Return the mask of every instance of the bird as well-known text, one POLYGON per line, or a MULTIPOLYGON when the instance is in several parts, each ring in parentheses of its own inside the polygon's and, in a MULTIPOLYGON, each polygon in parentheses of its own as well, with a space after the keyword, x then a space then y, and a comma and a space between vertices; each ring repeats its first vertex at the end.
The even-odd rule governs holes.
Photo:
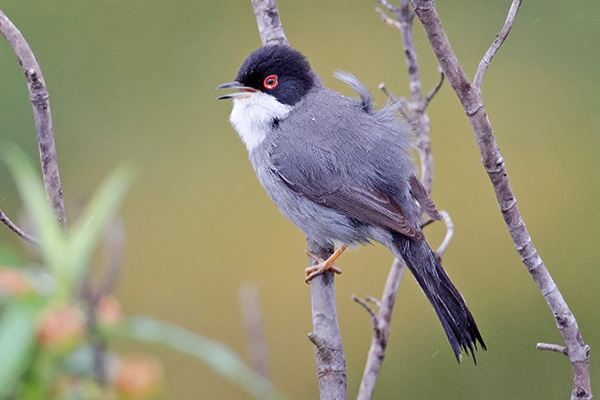
POLYGON ((398 116, 399 104, 390 99, 378 110, 374 110, 374 100, 369 90, 352 75, 346 72, 336 71, 335 76, 357 92, 358 98, 345 96, 325 86, 304 55, 286 44, 264 46, 254 51, 244 60, 234 81, 219 85, 216 89, 235 89, 217 99, 233 99, 233 105, 229 120, 247 149, 250 161, 262 186, 283 215, 321 247, 338 247, 328 260, 319 260, 317 266, 306 269, 306 281, 325 271, 341 272, 333 263, 348 246, 379 242, 405 263, 435 311, 458 362, 462 360, 462 351, 474 358, 478 342, 485 351, 485 344, 472 315, 459 291, 453 284, 426 240, 421 227, 422 211, 438 221, 441 217, 434 203, 415 174, 415 165, 410 155, 413 144, 411 126, 398 116))

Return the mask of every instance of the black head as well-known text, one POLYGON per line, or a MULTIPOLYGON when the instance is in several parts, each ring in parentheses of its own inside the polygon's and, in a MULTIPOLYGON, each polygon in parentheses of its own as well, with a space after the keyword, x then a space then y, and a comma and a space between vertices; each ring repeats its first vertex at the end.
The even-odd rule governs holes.
POLYGON ((285 45, 271 45, 260 48, 249 55, 241 66, 236 79, 237 84, 245 87, 254 89, 274 96, 279 102, 289 105, 295 105, 314 84, 313 73, 307 60, 301 53, 285 45))

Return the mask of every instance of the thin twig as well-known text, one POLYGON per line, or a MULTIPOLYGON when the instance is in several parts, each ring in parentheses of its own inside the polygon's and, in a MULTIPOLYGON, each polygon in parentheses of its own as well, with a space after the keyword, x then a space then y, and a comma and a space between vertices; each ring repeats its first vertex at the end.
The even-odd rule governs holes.
POLYGON ((55 213, 65 230, 67 225, 55 145, 49 101, 49 97, 41 70, 36 58, 24 37, 16 27, 0 9, 0 32, 6 39, 12 47, 16 54, 25 74, 30 94, 30 99, 32 103, 35 122, 43 177, 46 192, 55 213))
POLYGON ((405 263, 395 258, 390 270, 379 306, 379 310, 376 316, 368 306, 364 302, 356 301, 369 311, 371 318, 374 332, 358 394, 357 400, 367 400, 371 399, 379 372, 381 368, 388 342, 388 339, 391 327, 391 318, 399 286, 405 269, 405 263))
POLYGON ((504 42, 510 31, 515 21, 517 13, 522 2, 522 0, 513 0, 503 27, 480 62, 473 81, 473 87, 480 91, 484 76, 492 59, 504 42))
MULTIPOLYGON (((435 55, 450 84, 458 97, 469 119, 479 148, 483 165, 491 180, 501 212, 516 249, 546 301, 553 314, 558 328, 565 342, 573 372, 572 400, 592 399, 589 367, 589 346, 584 343, 577 322, 537 251, 520 213, 514 193, 509 180, 504 161, 502 157, 482 100, 480 89, 471 84, 452 49, 441 23, 433 0, 411 0, 425 31, 435 55)), ((479 73, 479 86, 483 76, 479 73)))
MULTIPOLYGON (((443 76, 427 98, 423 98, 419 67, 412 34, 413 23, 415 14, 410 8, 408 0, 402 0, 400 8, 393 6, 385 0, 375 0, 394 14, 399 22, 394 22, 378 8, 375 9, 384 22, 401 30, 402 34, 406 66, 408 71, 411 100, 407 101, 403 99, 397 100, 401 102, 401 111, 413 128, 415 133, 417 146, 421 162, 421 181, 429 194, 433 184, 433 159, 429 134, 429 119, 425 112, 427 106, 439 89, 443 80, 443 76)), ((361 383, 358 396, 359 400, 371 400, 377 378, 385 356, 391 324, 391 316, 400 282, 405 268, 405 263, 395 258, 390 270, 382 298, 377 304, 379 308, 379 314, 374 318, 374 314, 370 312, 373 323, 373 337, 361 383)), ((378 87, 391 98, 396 99, 381 83, 378 87)), ((371 307, 365 307, 366 303, 355 300, 369 311, 371 307)))
POLYGON ((385 7, 389 11, 396 15, 399 11, 398 7, 395 6, 385 0, 377 0, 375 1, 385 7))
POLYGON ((4 212, 0 210, 0 222, 4 223, 6 226, 20 237, 27 242, 35 245, 39 245, 40 241, 36 238, 26 233, 15 224, 9 218, 4 212))
POLYGON ((381 302, 380 300, 372 296, 367 296, 366 299, 366 301, 371 303, 375 305, 376 307, 380 308, 382 307, 381 302))
POLYGON ((541 350, 551 351, 555 352, 568 356, 568 350, 566 347, 555 344, 542 343, 537 343, 536 348, 536 349, 541 350))
POLYGON ((429 104, 433 99, 438 92, 442 85, 444 81, 444 75, 443 71, 440 71, 440 78, 436 85, 432 89, 427 95, 425 98, 424 104, 425 110, 429 104))
POLYGON ((452 221, 448 213, 444 210, 440 210, 439 213, 442 217, 445 223, 446 227, 446 234, 443 241, 435 252, 435 254, 440 260, 443 256, 452 239, 454 231, 454 226, 452 221))
POLYGON ((383 82, 379 84, 378 87, 389 99, 395 102, 399 100, 398 99, 392 92, 388 90, 384 83, 383 82))
POLYGON ((368 313, 370 315, 373 326, 373 328, 377 328, 377 316, 374 310, 373 309, 366 301, 359 298, 355 295, 352 295, 351 297, 353 301, 354 301, 363 307, 368 313))
MULTIPOLYGON (((431 150, 431 143, 429 135, 430 126, 428 116, 424 113, 427 106, 441 85, 440 81, 427 98, 423 98, 422 88, 417 55, 415 49, 412 31, 415 13, 411 9, 408 0, 401 0, 401 7, 394 6, 385 0, 375 0, 380 4, 387 8, 387 10, 393 13, 398 22, 391 24, 389 19, 380 8, 375 9, 384 21, 400 29, 402 33, 405 61, 409 77, 409 85, 411 96, 411 101, 407 103, 405 108, 410 112, 403 111, 404 116, 409 120, 415 131, 416 141, 421 163, 420 167, 421 171, 421 181, 428 193, 431 193, 433 182, 433 158, 431 150)), ((380 84, 380 89, 384 90, 384 86, 380 84)))
POLYGON ((375 8, 375 11, 379 14, 381 19, 388 25, 392 26, 400 30, 402 30, 401 24, 397 21, 387 16, 384 12, 384 11, 379 8, 375 8))

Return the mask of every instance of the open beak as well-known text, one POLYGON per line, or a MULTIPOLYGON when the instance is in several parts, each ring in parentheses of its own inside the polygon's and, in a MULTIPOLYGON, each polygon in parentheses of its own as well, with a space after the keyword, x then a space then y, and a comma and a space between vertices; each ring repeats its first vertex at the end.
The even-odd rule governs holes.
POLYGON ((253 93, 259 91, 255 89, 250 87, 244 86, 240 83, 236 81, 225 83, 220 85, 215 89, 234 88, 239 89, 241 92, 236 92, 224 95, 217 98, 217 100, 233 98, 242 98, 249 97, 253 93))

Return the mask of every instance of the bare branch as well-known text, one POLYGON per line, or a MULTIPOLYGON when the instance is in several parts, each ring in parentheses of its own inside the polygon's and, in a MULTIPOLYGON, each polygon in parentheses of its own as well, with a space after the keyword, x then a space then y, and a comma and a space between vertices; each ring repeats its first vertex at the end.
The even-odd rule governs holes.
POLYGON ((388 98, 395 102, 399 101, 399 100, 392 92, 388 90, 384 83, 383 82, 379 84, 378 87, 388 98))
MULTIPOLYGON (((315 353, 320 396, 320 400, 346 399, 346 382, 347 378, 344 352, 338 322, 335 295, 334 274, 331 270, 323 274, 315 276, 310 283, 313 326, 313 331, 308 337, 315 345, 315 353)), ((308 246, 314 254, 321 258, 326 259, 333 253, 332 249, 322 248, 309 238, 308 246)), ((310 264, 317 263, 314 259, 309 257, 310 264)))
POLYGON ((441 259, 452 239, 454 231, 454 226, 452 221, 448 213, 444 210, 440 210, 439 212, 443 219, 445 223, 446 227, 446 234, 443 241, 435 252, 435 255, 440 259, 441 259))
POLYGON ((445 77, 444 73, 440 70, 440 78, 436 85, 432 89, 428 94, 425 99, 424 105, 426 109, 429 104, 438 92, 442 85, 444 81, 444 77, 445 77))
POLYGON ((374 329, 378 328, 377 327, 377 315, 376 315, 374 310, 367 303, 367 302, 359 298, 355 295, 352 295, 351 297, 353 301, 354 301, 363 307, 367 312, 371 318, 372 324, 374 329))
MULTIPOLYGON (((409 77, 409 86, 411 94, 411 101, 407 103, 406 107, 410 112, 403 111, 403 113, 415 128, 416 142, 420 158, 421 180, 428 193, 430 193, 433 185, 433 158, 431 150, 431 142, 429 136, 429 119, 425 113, 425 109, 433 97, 434 93, 428 98, 423 98, 419 67, 412 34, 413 23, 415 14, 411 9, 408 0, 402 0, 400 8, 393 6, 385 0, 375 0, 394 14, 398 22, 391 21, 391 19, 384 14, 382 10, 377 8, 376 10, 385 22, 401 30, 402 34, 405 59, 409 77)), ((441 84, 440 82, 437 86, 436 92, 441 84)), ((380 85, 383 91, 384 86, 380 85)))
POLYGON ((21 229, 14 223, 12 222, 4 212, 0 210, 0 222, 4 223, 6 226, 20 237, 27 242, 35 245, 39 245, 40 241, 36 238, 26 233, 21 229))
POLYGON ((533 244, 524 222, 520 214, 504 163, 482 100, 480 90, 469 82, 452 49, 438 16, 433 0, 411 0, 438 61, 467 114, 476 138, 484 167, 492 182, 500 209, 514 244, 521 258, 541 292, 553 314, 558 328, 566 344, 573 371, 572 399, 592 399, 589 369, 589 347, 584 343, 575 318, 557 287, 533 244))
POLYGON ((566 347, 555 344, 541 343, 537 343, 536 348, 536 349, 541 350, 551 351, 563 354, 564 355, 568 356, 568 350, 566 347))
POLYGON ((30 94, 36 127, 44 183, 49 200, 57 217, 66 230, 67 225, 58 165, 54 139, 48 92, 47 92, 44 79, 39 65, 35 56, 21 33, 2 11, 0 11, 0 32, 6 39, 12 47, 16 54, 25 74, 30 94))
POLYGON ((371 303, 375 305, 376 307, 380 308, 382 307, 381 302, 381 301, 376 298, 372 296, 367 296, 366 299, 366 301, 371 303))
POLYGON ((397 21, 394 20, 389 17, 379 8, 375 8, 375 10, 380 16, 382 20, 383 21, 388 25, 392 26, 400 30, 402 29, 401 24, 397 21))
POLYGON ((376 317, 369 306, 365 302, 356 301, 368 310, 372 320, 374 332, 365 367, 358 395, 356 400, 371 400, 376 381, 384 359, 391 327, 391 318, 399 286, 405 269, 405 263, 395 258, 390 270, 379 306, 379 310, 376 317))
POLYGON ((275 44, 288 44, 280 19, 278 9, 275 0, 251 0, 261 39, 263 46, 275 44))
POLYGON ((483 79, 489 65, 492 59, 504 42, 512 27, 516 18, 516 15, 523 0, 513 0, 504 25, 500 32, 480 62, 473 82, 473 86, 480 91, 483 79))
POLYGON ((376 0, 376 2, 387 8, 387 10, 393 13, 393 14, 397 14, 399 11, 398 7, 395 6, 385 0, 376 0))
POLYGON ((248 342, 248 347, 251 364, 256 371, 266 378, 269 378, 268 357, 267 346, 264 329, 263 316, 261 310, 259 299, 259 291, 258 286, 254 283, 248 282, 241 285, 238 292, 242 314, 242 318, 248 342))
MULTIPOLYGON (((433 184, 433 159, 429 134, 429 119, 425 112, 427 106, 442 85, 443 75, 438 83, 424 100, 423 96, 418 63, 412 33, 413 24, 415 13, 411 10, 408 0, 402 0, 400 8, 393 6, 385 0, 375 0, 394 14, 399 22, 392 21, 379 7, 376 10, 384 22, 397 28, 402 32, 405 60, 408 71, 411 100, 407 101, 403 99, 396 100, 395 96, 382 84, 378 86, 388 97, 401 103, 401 112, 414 128, 418 150, 421 162, 421 181, 429 194, 433 184)), ((373 326, 373 337, 358 395, 358 400, 366 400, 371 399, 377 378, 385 356, 391 324, 391 316, 400 282, 406 265, 401 260, 395 259, 389 274, 381 301, 373 301, 380 307, 377 317, 371 308, 364 302, 353 298, 368 311, 371 317, 373 326)))

